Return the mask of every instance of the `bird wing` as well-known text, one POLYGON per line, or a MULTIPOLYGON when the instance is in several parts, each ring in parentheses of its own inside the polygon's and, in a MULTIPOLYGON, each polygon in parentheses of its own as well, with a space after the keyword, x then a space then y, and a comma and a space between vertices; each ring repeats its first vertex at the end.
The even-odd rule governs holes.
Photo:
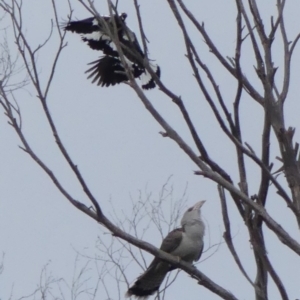
POLYGON ((202 243, 202 246, 199 250, 198 256, 194 259, 194 261, 198 261, 200 258, 202 254, 204 246, 204 243, 202 243))
MULTIPOLYGON (((74 32, 81 35, 83 41, 86 42, 91 49, 103 51, 104 54, 113 56, 118 57, 118 53, 116 47, 107 33, 106 35, 106 27, 103 28, 103 23, 95 17, 91 17, 83 20, 75 21, 71 21, 66 24, 63 24, 62 28, 67 31, 74 32)), ((110 30, 113 30, 113 20, 114 18, 117 28, 117 32, 120 37, 123 33, 123 23, 125 24, 125 18, 122 13, 120 16, 115 15, 113 19, 108 16, 102 16, 102 21, 105 22, 110 30)))
POLYGON ((70 31, 74 33, 81 34, 89 34, 91 33, 99 30, 99 28, 98 21, 97 23, 95 17, 91 17, 89 18, 77 21, 71 21, 62 23, 62 29, 66 31, 70 31))
MULTIPOLYGON (((92 83, 97 82, 97 85, 104 86, 108 86, 118 84, 129 80, 127 76, 126 72, 119 58, 114 57, 106 55, 99 59, 88 64, 93 66, 84 73, 89 73, 88 79, 92 78, 92 83)), ((129 67, 134 77, 138 77, 142 74, 143 70, 133 63, 129 65, 129 67)))
POLYGON ((160 249, 168 253, 172 254, 172 253, 180 244, 182 240, 182 235, 183 229, 181 228, 177 228, 170 232, 163 241, 161 245, 160 249))
MULTIPOLYGON (((160 245, 160 250, 162 250, 168 253, 172 254, 172 253, 180 244, 182 239, 182 235, 183 229, 181 228, 177 228, 172 231, 166 236, 162 242, 161 247, 160 245)), ((157 267, 157 265, 165 265, 159 258, 155 257, 149 266, 147 270, 152 269, 157 267)))

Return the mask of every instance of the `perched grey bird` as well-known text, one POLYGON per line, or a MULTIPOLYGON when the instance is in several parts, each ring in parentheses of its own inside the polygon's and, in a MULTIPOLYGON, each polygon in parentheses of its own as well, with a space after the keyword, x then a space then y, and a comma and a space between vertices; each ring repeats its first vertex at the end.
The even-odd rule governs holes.
MULTIPOLYGON (((198 261, 202 253, 204 244, 203 239, 205 231, 205 226, 201 216, 200 210, 205 201, 199 201, 185 212, 181 221, 181 227, 171 231, 163 241, 161 245, 160 249, 177 257, 187 262, 191 263, 194 261, 198 261)), ((146 299, 158 290, 168 272, 177 268, 163 261, 158 258, 154 258, 154 259, 147 269, 136 281, 132 287, 130 287, 125 296, 126 297, 134 296, 139 299, 146 299)))

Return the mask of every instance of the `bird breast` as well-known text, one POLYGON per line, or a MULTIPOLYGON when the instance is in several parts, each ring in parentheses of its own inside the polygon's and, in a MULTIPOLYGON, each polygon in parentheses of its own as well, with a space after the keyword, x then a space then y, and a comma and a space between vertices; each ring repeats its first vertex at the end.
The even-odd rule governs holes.
POLYGON ((200 253, 203 247, 203 236, 204 232, 202 226, 197 225, 199 226, 191 226, 194 228, 188 228, 190 229, 182 233, 182 238, 181 242, 177 248, 172 253, 172 255, 180 257, 183 260, 190 263, 198 259, 200 253))

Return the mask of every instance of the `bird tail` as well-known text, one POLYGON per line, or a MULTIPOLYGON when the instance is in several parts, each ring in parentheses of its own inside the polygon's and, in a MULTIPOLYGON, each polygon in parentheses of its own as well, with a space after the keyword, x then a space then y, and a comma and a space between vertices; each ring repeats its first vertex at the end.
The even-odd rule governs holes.
POLYGON ((126 298, 133 296, 137 298, 137 299, 144 300, 148 298, 149 296, 153 294, 158 290, 170 268, 168 264, 161 262, 160 262, 155 265, 151 265, 146 271, 146 272, 139 277, 132 287, 128 289, 127 293, 125 295, 126 298))

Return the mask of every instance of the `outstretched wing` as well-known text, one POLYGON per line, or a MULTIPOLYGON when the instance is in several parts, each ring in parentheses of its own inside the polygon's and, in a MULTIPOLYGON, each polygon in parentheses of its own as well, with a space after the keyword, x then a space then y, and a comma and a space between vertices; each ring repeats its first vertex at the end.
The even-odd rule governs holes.
MULTIPOLYGON (((125 82, 129 80, 127 76, 126 72, 119 58, 109 56, 105 56, 91 63, 92 67, 85 72, 90 73, 87 79, 92 78, 92 83, 96 83, 101 86, 108 86, 118 84, 122 82, 125 82)), ((138 77, 142 74, 143 70, 136 65, 131 63, 130 67, 134 77, 138 77)))
POLYGON ((127 15, 125 12, 119 15, 114 15, 113 17, 107 16, 101 16, 101 21, 95 17, 88 18, 83 20, 75 21, 71 21, 61 27, 65 30, 73 32, 81 35, 83 41, 89 45, 91 49, 103 51, 104 54, 115 56, 119 56, 118 55, 116 48, 111 39, 105 32, 107 32, 106 26, 111 30, 113 30, 113 21, 116 25, 119 37, 121 37, 127 15))

